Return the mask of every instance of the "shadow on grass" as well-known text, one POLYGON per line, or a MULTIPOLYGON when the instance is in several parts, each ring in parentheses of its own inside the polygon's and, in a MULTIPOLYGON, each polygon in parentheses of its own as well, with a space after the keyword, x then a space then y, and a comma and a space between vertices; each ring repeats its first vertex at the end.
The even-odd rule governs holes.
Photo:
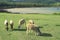
POLYGON ((13 31, 26 31, 26 29, 13 29, 13 31))
POLYGON ((43 28, 43 26, 38 26, 38 28, 43 28))
POLYGON ((55 26, 60 26, 59 24, 55 26))
POLYGON ((40 37, 41 36, 50 37, 52 37, 52 35, 48 33, 41 33, 40 37))
POLYGON ((41 26, 37 27, 40 28, 44 28, 41 26))

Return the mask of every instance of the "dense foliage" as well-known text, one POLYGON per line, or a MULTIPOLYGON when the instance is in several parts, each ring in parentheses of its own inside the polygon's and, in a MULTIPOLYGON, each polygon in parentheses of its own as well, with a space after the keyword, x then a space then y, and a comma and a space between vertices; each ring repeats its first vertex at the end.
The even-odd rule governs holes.
POLYGON ((47 7, 54 6, 60 6, 60 0, 0 0, 0 7, 39 7, 43 6, 44 7, 49 6, 47 7))

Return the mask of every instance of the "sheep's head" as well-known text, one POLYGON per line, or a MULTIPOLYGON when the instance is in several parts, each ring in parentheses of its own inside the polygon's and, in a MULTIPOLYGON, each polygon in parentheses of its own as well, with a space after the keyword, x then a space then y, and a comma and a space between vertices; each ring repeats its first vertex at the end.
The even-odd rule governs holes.
POLYGON ((34 24, 34 21, 33 20, 29 20, 30 25, 31 24, 34 24))
POLYGON ((19 22, 19 24, 24 24, 25 23, 25 19, 20 19, 19 22))

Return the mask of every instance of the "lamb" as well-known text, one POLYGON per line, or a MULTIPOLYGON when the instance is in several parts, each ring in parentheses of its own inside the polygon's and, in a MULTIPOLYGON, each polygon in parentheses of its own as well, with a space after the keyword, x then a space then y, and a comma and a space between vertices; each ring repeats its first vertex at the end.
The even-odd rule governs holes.
POLYGON ((26 26, 26 22, 25 19, 21 19, 20 21, 19 19, 19 24, 18 28, 19 28, 25 23, 26 26))
POLYGON ((12 20, 10 20, 10 24, 11 30, 13 30, 13 26, 14 24, 12 20))
POLYGON ((7 32, 9 28, 8 27, 8 21, 6 20, 5 19, 4 24, 6 27, 7 32))
POLYGON ((36 32, 38 36, 39 35, 41 34, 41 33, 38 26, 35 24, 33 20, 29 20, 29 23, 25 26, 27 26, 27 31, 26 31, 28 35, 28 31, 29 33, 31 29, 32 30, 36 32))

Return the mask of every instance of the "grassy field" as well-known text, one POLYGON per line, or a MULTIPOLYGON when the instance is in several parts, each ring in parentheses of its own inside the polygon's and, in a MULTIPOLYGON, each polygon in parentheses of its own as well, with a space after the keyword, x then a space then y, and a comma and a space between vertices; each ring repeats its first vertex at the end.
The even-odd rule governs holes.
MULTIPOLYGON (((0 40, 60 40, 60 15, 52 15, 50 14, 51 15, 45 14, 47 15, 41 14, 12 14, 4 13, 0 13, 0 40), (18 30, 18 22, 21 18, 25 18, 26 19, 26 23, 29 19, 33 19, 37 25, 41 26, 43 28, 40 28, 41 31, 43 35, 42 36, 38 36, 34 35, 34 31, 32 34, 32 32, 28 34, 30 35, 26 35, 26 28, 23 24, 23 27, 21 27, 21 30, 18 30), (10 28, 9 31, 7 31, 5 30, 4 21, 6 18, 8 21, 12 19, 14 22, 14 30, 12 32, 10 28)), ((9 27, 10 27, 10 26, 9 25, 9 27)))

